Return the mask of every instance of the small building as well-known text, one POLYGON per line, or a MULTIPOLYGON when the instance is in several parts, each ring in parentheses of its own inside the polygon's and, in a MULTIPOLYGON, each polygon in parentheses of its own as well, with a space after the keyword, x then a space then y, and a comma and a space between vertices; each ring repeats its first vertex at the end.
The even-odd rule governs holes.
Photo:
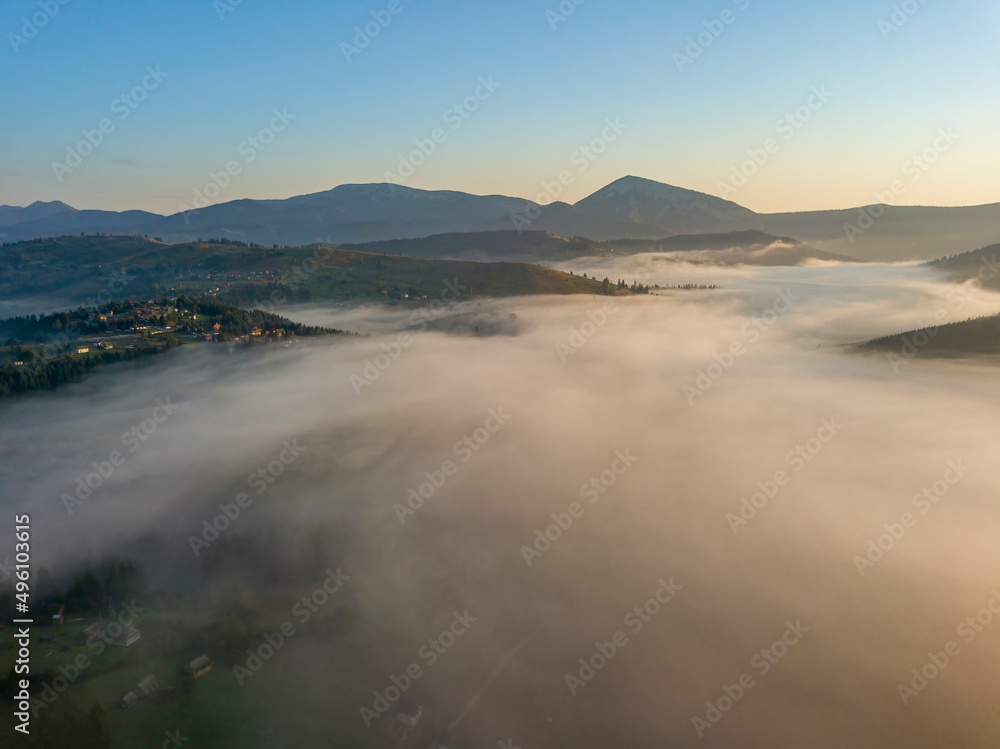
POLYGON ((415 727, 420 721, 422 717, 422 707, 413 702, 404 700, 399 705, 397 713, 397 719, 405 725, 411 728, 415 727))
POLYGON ((134 691, 130 691, 122 700, 121 705, 124 708, 128 709, 134 707, 138 703, 139 699, 134 691))
POLYGON ((62 626, 65 622, 65 608, 64 604, 55 603, 57 604, 49 604, 47 607, 47 613, 53 626, 62 626))
POLYGON ((199 678, 212 670, 212 662, 206 655, 202 655, 185 665, 184 672, 192 678, 199 678))
POLYGON ((75 352, 78 354, 84 354, 89 353, 89 349, 90 350, 88 346, 79 346, 81 347, 77 347, 75 352))
POLYGON ((159 690, 160 686, 155 676, 156 675, 149 675, 139 682, 135 691, 143 698, 147 698, 152 696, 159 690))
POLYGON ((263 332, 261 327, 253 327, 251 333, 254 336, 261 336, 263 332))

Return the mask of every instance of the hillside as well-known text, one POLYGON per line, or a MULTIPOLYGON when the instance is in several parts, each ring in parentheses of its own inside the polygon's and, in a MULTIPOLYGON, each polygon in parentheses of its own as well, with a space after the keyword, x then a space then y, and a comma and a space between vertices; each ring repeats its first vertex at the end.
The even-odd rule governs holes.
POLYGON ((944 257, 927 263, 928 267, 934 268, 948 275, 950 279, 960 282, 976 279, 981 282, 984 287, 1000 291, 1000 244, 996 244, 979 249, 957 255, 944 257))
POLYGON ((526 201, 516 214, 502 217, 478 228, 483 231, 501 231, 515 229, 519 231, 540 231, 561 236, 581 236, 600 241, 624 237, 646 239, 654 239, 666 236, 672 232, 658 226, 606 218, 593 215, 580 208, 561 201, 557 201, 540 207, 526 201))
POLYGON ((42 316, 32 315, 0 320, 0 394, 0 398, 36 390, 51 390, 65 383, 81 379, 95 369, 111 364, 130 363, 137 365, 144 359, 186 343, 228 342, 234 345, 276 343, 293 344, 298 338, 342 334, 346 331, 305 325, 266 311, 240 309, 211 299, 180 296, 155 302, 114 302, 42 316))
POLYGON ((962 252, 996 242, 1000 234, 1000 203, 968 207, 878 206, 840 210, 761 215, 759 227, 769 233, 793 236, 823 250, 850 255, 865 260, 892 262, 912 260, 930 260, 945 254, 962 252), (874 212, 879 215, 862 234, 855 233, 855 228, 869 223, 864 219, 874 212))
POLYGON ((554 236, 542 231, 495 231, 488 232, 451 233, 416 239, 391 240, 354 245, 339 245, 343 249, 380 253, 399 254, 403 256, 482 261, 534 262, 539 263, 569 260, 577 257, 611 255, 610 248, 604 247, 586 238, 554 236))
POLYGON ((633 254, 649 252, 676 253, 679 260, 699 263, 796 266, 809 260, 852 261, 848 257, 821 251, 787 237, 776 237, 752 230, 722 234, 679 235, 655 240, 625 239, 597 242, 581 237, 564 237, 536 231, 511 231, 454 233, 407 240, 394 240, 356 245, 340 245, 345 249, 419 257, 492 261, 502 260, 545 264, 567 261, 583 257, 613 257, 617 254, 633 254))
POLYGON ((408 299, 437 298, 456 279, 469 296, 507 296, 521 294, 555 294, 603 293, 601 282, 529 264, 497 262, 489 263, 404 257, 322 247, 265 247, 226 240, 195 242, 170 245, 147 238, 121 237, 68 236, 17 243, 0 248, 4 262, 0 267, 0 293, 5 301, 43 299, 52 308, 127 298, 146 298, 164 294, 209 293, 239 306, 249 306, 266 300, 295 301, 408 299))
POLYGON ((869 341, 859 346, 860 351, 882 351, 896 354, 904 359, 923 357, 950 357, 974 355, 1000 355, 1000 314, 943 325, 935 328, 926 328, 893 335, 869 341))
POLYGON ((858 262, 853 258, 820 250, 788 237, 778 237, 754 230, 716 234, 677 235, 656 241, 644 240, 617 240, 601 243, 603 248, 612 248, 619 253, 632 253, 649 252, 672 253, 685 262, 734 265, 775 266, 797 266, 812 260, 840 262, 858 262))

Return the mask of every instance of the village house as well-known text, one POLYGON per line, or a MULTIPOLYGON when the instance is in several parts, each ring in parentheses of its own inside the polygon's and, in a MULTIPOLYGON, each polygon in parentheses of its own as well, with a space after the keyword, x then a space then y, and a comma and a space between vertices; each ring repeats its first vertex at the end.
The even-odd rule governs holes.
POLYGON ((47 607, 47 613, 51 621, 51 624, 55 626, 62 626, 65 622, 65 605, 56 603, 58 604, 49 604, 47 607))
POLYGON ((184 668, 186 674, 193 678, 199 678, 212 670, 212 662, 206 655, 202 655, 188 663, 184 668))
POLYGON ((139 682, 135 691, 140 697, 147 698, 152 696, 159 690, 160 686, 155 676, 156 675, 149 675, 139 682))
POLYGON ((134 707, 138 703, 139 699, 134 691, 131 691, 122 699, 121 706, 126 709, 134 707))

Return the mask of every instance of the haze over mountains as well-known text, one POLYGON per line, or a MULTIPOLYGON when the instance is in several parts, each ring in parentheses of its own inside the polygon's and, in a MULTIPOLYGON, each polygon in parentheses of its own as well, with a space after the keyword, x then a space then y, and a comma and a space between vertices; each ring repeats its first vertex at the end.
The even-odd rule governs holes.
POLYGON ((530 230, 600 241, 614 239, 658 239, 679 234, 720 233, 754 230, 798 240, 823 251, 860 259, 885 261, 926 260, 993 244, 1000 236, 1000 203, 970 207, 932 207, 888 206, 794 213, 758 214, 729 200, 632 176, 619 179, 573 205, 557 202, 544 206, 523 199, 497 195, 481 196, 453 191, 430 191, 389 184, 342 185, 329 191, 279 200, 234 200, 168 216, 138 210, 122 211, 77 210, 61 202, 37 202, 25 207, 0 206, 0 239, 7 242, 72 233, 136 233, 159 237, 170 243, 220 235, 265 244, 298 245, 318 242, 349 243, 419 238, 445 233, 530 230))
POLYGON ((341 248, 404 256, 459 260, 547 263, 573 260, 579 258, 611 258, 640 253, 669 253, 672 259, 685 262, 731 265, 800 265, 809 261, 850 262, 853 258, 819 250, 789 237, 777 237, 755 230, 729 232, 676 235, 658 239, 620 239, 597 242, 578 236, 567 237, 540 231, 499 230, 486 232, 457 232, 420 238, 379 241, 354 245, 342 243, 341 248))

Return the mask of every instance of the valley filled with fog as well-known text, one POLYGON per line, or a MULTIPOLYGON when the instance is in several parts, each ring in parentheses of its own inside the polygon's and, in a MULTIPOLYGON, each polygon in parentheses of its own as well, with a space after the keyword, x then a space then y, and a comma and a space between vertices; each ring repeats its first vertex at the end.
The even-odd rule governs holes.
POLYGON ((189 715, 235 746, 315 745, 336 734, 339 746, 389 745, 400 701, 421 704, 425 730, 451 747, 663 747, 988 747, 1000 741, 1000 619, 998 566, 1000 386, 995 360, 909 358, 857 352, 849 345, 901 331, 1000 312, 1000 294, 970 285, 960 287, 917 265, 829 264, 774 268, 712 267, 648 254, 560 264, 562 270, 665 287, 647 296, 484 299, 454 304, 283 307, 293 320, 371 335, 279 347, 182 346, 138 370, 110 368, 43 397, 27 397, 1 406, 0 493, 6 514, 32 513, 41 563, 56 575, 110 554, 140 561, 154 591, 190 621, 241 619, 240 648, 212 674, 229 696, 224 718, 206 704, 189 715), (346 582, 303 623, 292 607, 338 569, 346 582), (296 629, 269 658, 248 665, 248 655, 289 619, 296 629), (78 486, 117 449, 124 461, 87 493, 78 486))

